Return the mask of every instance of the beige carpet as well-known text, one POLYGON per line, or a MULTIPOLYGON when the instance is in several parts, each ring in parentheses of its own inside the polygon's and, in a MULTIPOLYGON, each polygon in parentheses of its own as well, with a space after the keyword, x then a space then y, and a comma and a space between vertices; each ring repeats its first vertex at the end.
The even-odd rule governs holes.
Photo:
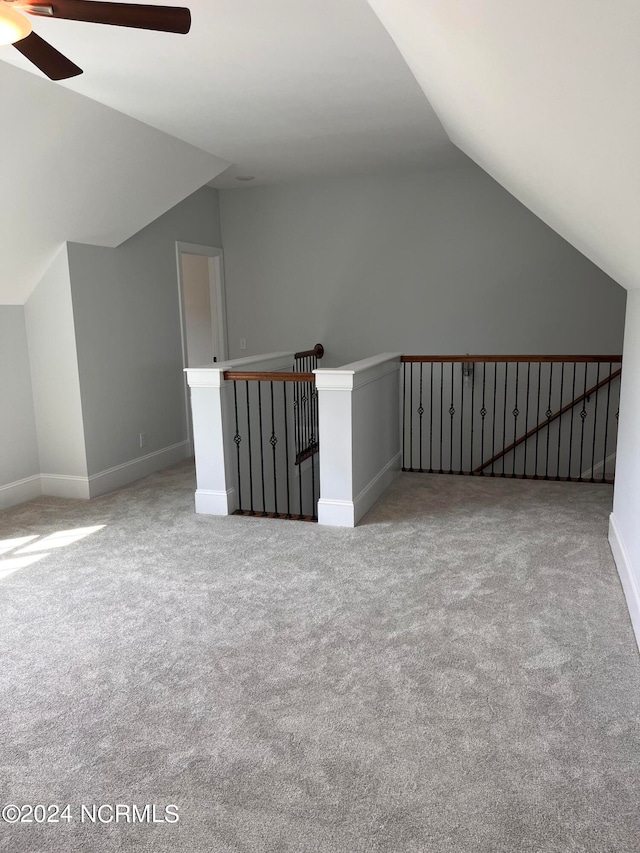
POLYGON ((193 472, 184 464, 88 504, 45 498, 0 514, 0 540, 25 539, 0 553, 0 771, 2 804, 70 804, 69 822, 0 824, 0 850, 12 853, 143 851, 239 853, 516 853, 636 853, 640 847, 640 661, 606 537, 612 489, 602 486, 404 474, 355 532, 284 521, 196 516, 193 511, 193 472), (81 819, 81 805, 106 805, 102 817, 113 817, 115 803, 128 808, 118 821, 81 819), (157 821, 177 807, 179 822, 148 823, 144 804, 155 804, 157 821), (130 823, 134 803, 143 822, 130 823))

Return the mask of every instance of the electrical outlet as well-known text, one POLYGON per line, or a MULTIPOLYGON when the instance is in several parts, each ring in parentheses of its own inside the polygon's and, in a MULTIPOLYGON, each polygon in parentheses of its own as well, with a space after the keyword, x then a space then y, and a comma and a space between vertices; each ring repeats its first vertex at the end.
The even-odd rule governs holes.
POLYGON ((241 338, 240 341, 240 349, 242 350, 246 350, 247 344, 246 340, 245 338, 241 338))
POLYGON ((139 440, 140 448, 143 448, 147 446, 147 434, 143 432, 142 431, 139 435, 139 440))

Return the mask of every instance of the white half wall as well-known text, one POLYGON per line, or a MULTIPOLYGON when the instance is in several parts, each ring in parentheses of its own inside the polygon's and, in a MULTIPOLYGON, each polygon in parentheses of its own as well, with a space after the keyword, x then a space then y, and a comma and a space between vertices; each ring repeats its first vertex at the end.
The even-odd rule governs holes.
POLYGON ((228 370, 269 372, 290 370, 294 359, 294 352, 278 352, 217 363, 211 366, 185 369, 191 398, 196 470, 195 508, 198 514, 230 515, 238 508, 238 489, 234 437, 234 408, 233 383, 225 380, 222 375, 228 370))
POLYGON ((225 260, 230 357, 238 357, 240 338, 247 340, 247 352, 266 352, 287 345, 305 348, 320 340, 327 350, 322 366, 338 366, 384 350, 411 353, 620 353, 622 345, 625 291, 470 161, 459 169, 331 180, 221 191, 221 214, 225 260))
POLYGON ((318 523, 323 525, 354 527, 397 476, 401 468, 400 404, 400 353, 385 353, 334 369, 314 370, 319 399, 320 476, 320 498, 318 502, 318 523))
POLYGON ((39 472, 51 481, 50 494, 68 496, 66 485, 56 486, 57 478, 87 478, 87 465, 74 322, 67 250, 66 245, 58 253, 53 262, 25 305, 25 314, 39 455, 39 472))
POLYGON ((640 291, 634 290, 628 292, 622 377, 613 510, 610 527, 610 543, 626 596, 637 641, 640 647, 640 291))

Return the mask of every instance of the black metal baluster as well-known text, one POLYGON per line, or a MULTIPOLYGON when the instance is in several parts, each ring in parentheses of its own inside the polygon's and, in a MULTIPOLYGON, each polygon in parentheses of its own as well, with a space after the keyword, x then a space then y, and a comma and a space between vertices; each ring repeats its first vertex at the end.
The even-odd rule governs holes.
POLYGON ((317 518, 316 513, 315 490, 315 454, 313 450, 315 439, 313 431, 310 437, 310 443, 312 448, 311 459, 311 477, 312 481, 311 500, 311 517, 314 521, 317 518))
MULTIPOLYGON (((309 442, 308 446, 312 445, 312 434, 313 430, 312 417, 311 383, 307 382, 306 385, 308 416, 308 438, 309 442)), ((308 357, 307 359, 305 372, 309 373, 310 369, 310 362, 308 357)))
MULTIPOLYGON (((529 430, 528 424, 529 422, 529 411, 530 389, 530 382, 531 362, 527 362, 527 367, 526 401, 525 410, 525 420, 524 433, 527 434, 529 430)), ((524 440, 523 476, 527 479, 527 462, 528 440, 524 440)))
MULTIPOLYGON (((596 386, 594 406, 593 431, 592 451, 591 470, 591 474, 590 481, 591 483, 595 482, 594 473, 595 458, 596 438, 597 417, 598 411, 598 397, 599 391, 598 386, 600 382, 600 373, 601 365, 598 361, 597 367, 596 386)), ((604 459, 603 461, 603 469, 604 467, 604 459)))
MULTIPOLYGON (((560 480, 560 463, 561 449, 562 427, 562 415, 560 415, 558 419, 558 448, 557 457, 556 480, 560 480)), ((564 379, 565 363, 562 361, 561 368, 560 399, 559 410, 562 410, 563 406, 563 395, 564 379)))
POLYGON ((443 442, 444 420, 444 411, 443 407, 444 401, 444 362, 439 363, 441 367, 440 374, 441 372, 440 393, 440 458, 439 460, 440 464, 439 473, 444 473, 443 466, 443 442))
POLYGON ((410 367, 410 437, 409 446, 410 466, 409 470, 413 473, 413 400, 413 362, 411 362, 410 367))
POLYGON ((237 464, 238 486, 238 510, 243 511, 242 500, 241 464, 240 457, 240 449, 241 437, 239 431, 238 410, 237 387, 237 383, 234 379, 233 385, 234 393, 235 425, 235 430, 234 441, 236 445, 237 453, 237 464))
POLYGON ((613 370, 613 366, 611 362, 609 364, 609 380, 607 384, 607 396, 606 409, 605 430, 604 439, 603 464, 602 482, 606 482, 606 468, 607 454, 608 430, 610 411, 610 398, 612 381, 610 377, 613 370))
POLYGON ((266 506, 265 487, 264 464, 263 439, 263 426, 262 411, 261 388, 261 382, 257 382, 258 400, 259 422, 260 452, 261 489, 262 495, 263 511, 262 513, 263 517, 267 515, 266 506))
MULTIPOLYGON (((480 411, 481 419, 481 445, 480 462, 483 463, 485 454, 484 446, 485 442, 485 419, 487 412, 485 405, 486 375, 486 362, 482 362, 483 369, 482 392, 482 407, 480 411)), ((480 475, 484 475, 484 467, 479 471, 480 475)))
POLYGON ((570 420, 569 456, 567 480, 571 480, 571 471, 572 455, 573 441, 574 421, 575 409, 572 402, 575 400, 576 378, 576 371, 577 365, 574 361, 573 366, 572 388, 571 397, 570 420))
POLYGON ((248 451, 249 463, 249 481, 250 503, 250 514, 255 516, 253 493, 253 482, 252 459, 251 423, 250 414, 249 385, 249 381, 245 381, 246 391, 247 428, 248 451))
POLYGON ((290 495, 290 469, 288 427, 287 389, 288 385, 287 383, 283 383, 284 403, 284 419, 285 441, 285 454, 286 476, 287 513, 286 518, 291 520, 290 495))
MULTIPOLYGON (((536 416, 536 425, 538 425, 540 420, 540 406, 541 384, 541 373, 542 363, 538 362, 538 384, 537 393, 536 416)), ((535 464, 534 479, 538 479, 538 467, 539 445, 539 440, 540 430, 536 429, 535 454, 535 464)))
POLYGON ((432 361, 430 364, 430 430, 429 453, 429 473, 433 473, 432 454, 433 456, 433 368, 434 366, 432 361))
POLYGON ((497 369, 498 363, 494 361, 494 374, 493 407, 492 430, 492 452, 491 473, 491 477, 495 476, 495 441, 496 419, 496 407, 497 385, 497 369))
POLYGON ((547 422, 546 451, 545 474, 544 479, 548 481, 550 438, 550 420, 553 414, 552 405, 553 368, 555 363, 551 362, 550 364, 549 381, 549 387, 548 406, 546 412, 547 422))
POLYGON ((470 435, 470 460, 469 473, 473 475, 473 466, 474 444, 473 440, 474 438, 474 416, 475 394, 475 368, 476 362, 470 362, 472 371, 471 376, 471 412, 470 435))
POLYGON ((302 497, 303 493, 302 486, 302 465, 303 463, 302 456, 299 456, 298 463, 298 476, 299 498, 299 519, 302 519, 303 515, 302 497))
POLYGON ((274 506, 275 516, 278 517, 278 501, 277 478, 277 466, 276 453, 277 437, 275 433, 275 417, 274 394, 274 384, 271 380, 270 385, 271 411, 272 431, 270 438, 270 443, 272 447, 273 469, 274 491, 274 506))
POLYGON ((509 363, 505 361, 505 376, 504 387, 503 410, 503 427, 502 450, 502 470, 501 477, 505 477, 505 464, 506 456, 505 452, 506 446, 506 421, 507 401, 508 371, 509 363))
MULTIPOLYGON (((513 443, 515 445, 517 438, 517 422, 519 414, 518 403, 519 373, 519 363, 516 361, 515 391, 515 404, 512 413, 514 417, 514 422, 513 443)), ((512 469, 512 478, 515 478, 516 458, 516 447, 514 446, 513 452, 512 469)))
MULTIPOLYGON (((307 452, 309 445, 309 436, 310 432, 309 423, 309 398, 308 393, 309 391, 308 384, 305 380, 303 387, 304 421, 304 441, 303 452, 307 452)), ((306 374, 308 365, 308 358, 305 357, 303 364, 303 370, 306 374)))
POLYGON ((449 409, 450 421, 450 463, 449 474, 453 474, 453 465, 452 461, 453 457, 453 420, 455 413, 454 401, 453 397, 454 389, 454 363, 451 361, 451 404, 449 409))
POLYGON ((464 363, 462 363, 460 375, 461 406, 460 413, 460 456, 459 469, 458 473, 462 475, 463 461, 463 445, 464 423, 464 363))
POLYGON ((407 370, 407 362, 403 362, 402 405, 402 434, 403 438, 402 445, 402 470, 406 472, 406 392, 407 370))
POLYGON ((587 380, 587 362, 584 365, 584 384, 582 405, 582 409, 580 412, 580 417, 582 422, 581 427, 580 450, 579 481, 583 483, 583 473, 582 469, 583 463, 584 436, 585 426, 585 422, 588 415, 586 408, 587 398, 586 400, 587 380))
POLYGON ((419 470, 422 474, 423 470, 423 428, 422 423, 424 410, 423 405, 423 364, 420 362, 419 369, 419 406, 418 410, 419 420, 419 470))
POLYGON ((293 407, 294 429, 295 454, 296 462, 299 462, 300 446, 300 413, 298 389, 299 384, 296 380, 293 385, 293 407))

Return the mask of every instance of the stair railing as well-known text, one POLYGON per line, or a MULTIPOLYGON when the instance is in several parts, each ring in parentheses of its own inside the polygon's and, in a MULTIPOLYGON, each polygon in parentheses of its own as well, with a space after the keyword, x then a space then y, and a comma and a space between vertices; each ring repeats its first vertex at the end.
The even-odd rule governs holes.
POLYGON ((611 461, 615 458, 621 355, 543 355, 433 356, 403 355, 402 423, 403 427, 403 471, 599 482, 612 482, 611 461))
POLYGON ((313 371, 325 351, 319 343, 311 350, 295 353, 293 370, 272 372, 227 370, 223 374, 223 379, 233 383, 233 419, 238 505, 235 514, 309 521, 317 521, 317 502, 319 495, 319 471, 318 398, 313 371))

